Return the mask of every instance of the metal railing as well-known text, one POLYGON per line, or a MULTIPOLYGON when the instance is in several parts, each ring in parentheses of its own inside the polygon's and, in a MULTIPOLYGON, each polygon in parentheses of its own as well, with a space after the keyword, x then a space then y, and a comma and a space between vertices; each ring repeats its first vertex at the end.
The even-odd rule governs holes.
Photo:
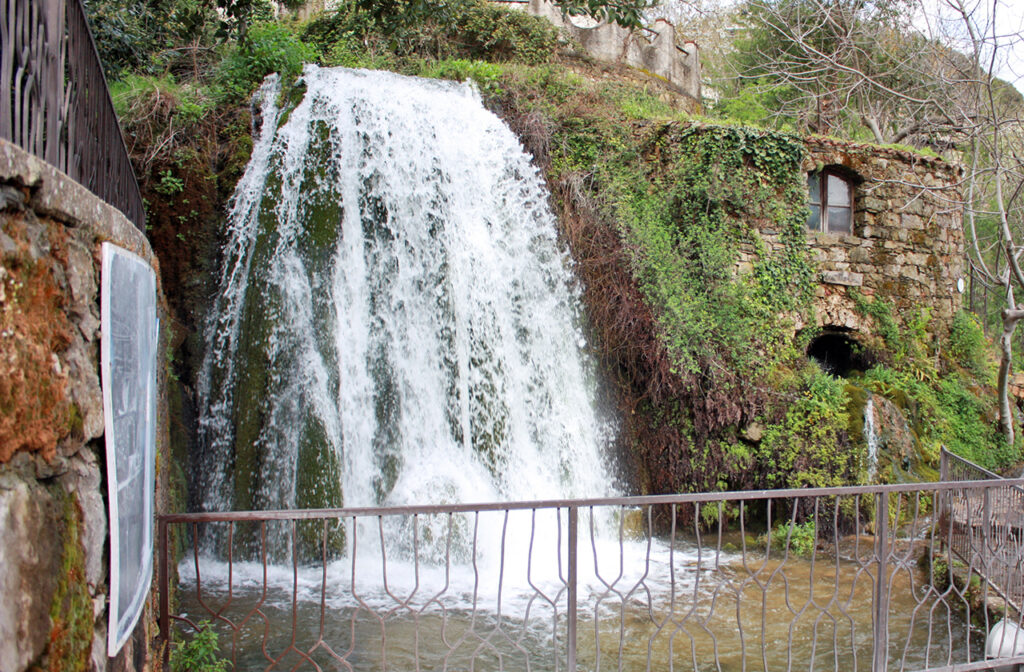
POLYGON ((145 231, 144 205, 107 87, 99 57, 80 0, 0 0, 0 136, 51 164, 119 210, 141 230, 145 231))
POLYGON ((950 548, 960 561, 972 566, 989 582, 993 590, 1015 610, 1020 612, 1024 603, 1024 555, 1022 543, 1024 536, 1024 488, 1007 483, 1000 476, 942 448, 940 460, 941 478, 946 482, 989 480, 995 481, 991 487, 969 493, 962 497, 948 502, 950 509, 942 511, 943 524, 949 527, 950 548))
MULTIPOLYGON (((956 517, 971 510, 962 505, 991 490, 1024 484, 1017 481, 985 481, 453 506, 161 515, 158 522, 161 629, 165 637, 211 626, 220 633, 224 652, 237 669, 452 670, 796 670, 973 670, 998 666, 984 657, 984 637, 998 617, 1020 624, 1022 618, 992 592, 974 554, 957 564, 946 555, 955 525, 936 525, 935 508, 956 517), (172 534, 188 549, 179 565, 172 562, 172 534), (170 610, 171 571, 179 572, 175 610, 170 610)), ((1019 555, 1020 536, 1000 538, 1019 555)), ((997 661, 999 665, 1024 664, 1021 656, 997 661)))

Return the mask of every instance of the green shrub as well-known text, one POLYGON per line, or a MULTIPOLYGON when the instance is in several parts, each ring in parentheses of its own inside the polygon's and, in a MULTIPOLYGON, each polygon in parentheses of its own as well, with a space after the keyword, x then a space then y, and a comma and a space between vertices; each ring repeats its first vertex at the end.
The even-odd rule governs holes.
POLYGON ((190 639, 174 644, 171 653, 171 672, 227 672, 229 665, 227 661, 219 657, 219 636, 213 629, 208 621, 201 621, 197 632, 190 639))
POLYGON ((802 388, 789 406, 781 421, 767 426, 756 451, 770 487, 830 487, 848 484, 857 472, 859 455, 847 448, 847 429, 849 424, 848 403, 845 381, 825 373, 810 363, 803 372, 802 388))
POLYGON ((558 46, 558 32, 549 21, 526 13, 497 7, 490 3, 472 0, 455 3, 454 30, 452 35, 462 42, 467 55, 474 58, 502 61, 517 61, 530 64, 540 64, 551 58, 558 46))
POLYGON ((423 77, 461 81, 469 79, 473 80, 484 95, 500 95, 502 91, 499 83, 503 73, 503 69, 500 65, 479 61, 471 61, 463 59, 449 59, 451 60, 432 61, 424 63, 423 67, 417 74, 423 77))
POLYGON ((149 125, 166 122, 180 128, 199 123, 215 110, 216 102, 205 89, 193 83, 179 84, 171 73, 165 73, 159 76, 129 74, 118 80, 111 81, 109 87, 114 107, 123 127, 139 122, 149 125))
POLYGON ((990 380, 993 375, 993 369, 989 355, 989 344, 979 320, 974 314, 961 309, 954 317, 950 330, 947 354, 956 363, 969 371, 984 381, 990 380))
POLYGON ((268 74, 278 73, 285 79, 294 78, 300 74, 304 63, 315 61, 316 51, 301 41, 289 27, 279 22, 255 25, 248 31, 246 38, 233 46, 221 64, 217 80, 224 100, 239 100, 247 98, 268 74))
POLYGON ((333 65, 359 65, 389 56, 400 58, 461 59, 495 61, 514 61, 533 64, 545 62, 558 49, 559 41, 557 29, 547 20, 496 6, 481 0, 454 0, 447 2, 436 0, 396 0, 376 3, 344 2, 337 9, 315 19, 307 25, 302 34, 303 40, 314 47, 324 62, 333 65))
POLYGON ((809 520, 802 523, 796 523, 790 522, 777 525, 770 533, 771 546, 781 550, 787 549, 787 540, 789 553, 802 557, 809 558, 813 556, 816 546, 816 527, 813 521, 809 520))
POLYGON ((921 380, 911 371, 876 366, 865 373, 863 382, 869 389, 893 401, 904 413, 920 441, 925 458, 933 462, 937 459, 941 446, 984 467, 996 470, 1011 464, 1020 459, 1021 452, 1019 442, 1017 447, 1008 446, 999 428, 995 413, 994 399, 982 388, 969 386, 961 375, 953 373, 936 382, 921 380))

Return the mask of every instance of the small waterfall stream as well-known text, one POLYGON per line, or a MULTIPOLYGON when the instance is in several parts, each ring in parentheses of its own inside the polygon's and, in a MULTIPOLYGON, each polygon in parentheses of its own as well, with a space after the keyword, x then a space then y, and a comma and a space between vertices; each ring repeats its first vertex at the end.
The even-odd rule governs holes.
POLYGON ((513 133, 483 106, 473 86, 374 72, 307 67, 298 85, 285 93, 271 77, 260 92, 262 126, 249 167, 238 186, 231 211, 220 291, 206 334, 207 354, 199 376, 200 438, 204 457, 197 477, 202 507, 209 510, 391 505, 598 496, 614 493, 604 452, 615 427, 596 410, 594 372, 579 325, 578 294, 541 179, 513 133))
POLYGON ((868 390, 864 410, 864 425, 863 432, 865 441, 867 446, 868 476, 869 482, 873 482, 877 476, 878 466, 878 433, 876 428, 876 424, 874 404, 874 395, 868 390))

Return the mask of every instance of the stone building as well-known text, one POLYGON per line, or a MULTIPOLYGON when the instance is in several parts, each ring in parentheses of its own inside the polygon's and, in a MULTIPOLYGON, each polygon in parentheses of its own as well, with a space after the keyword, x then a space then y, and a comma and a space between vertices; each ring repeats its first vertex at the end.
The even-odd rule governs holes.
MULTIPOLYGON (((927 309, 930 319, 928 328, 934 336, 944 336, 952 319, 962 305, 965 286, 964 235, 962 227, 962 202, 959 187, 961 168, 937 157, 933 158, 902 150, 814 137, 806 139, 807 155, 803 168, 807 174, 811 214, 808 224, 808 240, 819 269, 811 324, 797 323, 797 328, 817 327, 822 331, 811 344, 809 353, 820 360, 831 357, 841 371, 846 357, 870 357, 870 349, 879 336, 874 320, 856 307, 858 299, 886 301, 901 324, 927 309)), ((773 246, 779 246, 777 232, 761 230, 762 237, 773 246)))
POLYGON ((654 78, 673 92, 682 96, 687 103, 686 110, 699 113, 702 98, 701 89, 701 70, 698 45, 694 42, 678 40, 674 24, 664 19, 659 19, 641 29, 633 30, 608 22, 599 22, 588 16, 568 16, 550 0, 492 0, 497 4, 515 9, 523 9, 532 15, 545 18, 579 43, 586 53, 595 60, 628 66, 639 70, 654 78))

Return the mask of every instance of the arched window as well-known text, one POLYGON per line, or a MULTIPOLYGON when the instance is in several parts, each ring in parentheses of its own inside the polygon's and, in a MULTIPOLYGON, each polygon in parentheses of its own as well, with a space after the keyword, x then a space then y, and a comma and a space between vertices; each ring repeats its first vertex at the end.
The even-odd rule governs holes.
POLYGON ((820 172, 808 174, 809 204, 811 213, 807 223, 808 230, 848 234, 852 233, 853 193, 852 181, 839 173, 826 169, 820 172))

